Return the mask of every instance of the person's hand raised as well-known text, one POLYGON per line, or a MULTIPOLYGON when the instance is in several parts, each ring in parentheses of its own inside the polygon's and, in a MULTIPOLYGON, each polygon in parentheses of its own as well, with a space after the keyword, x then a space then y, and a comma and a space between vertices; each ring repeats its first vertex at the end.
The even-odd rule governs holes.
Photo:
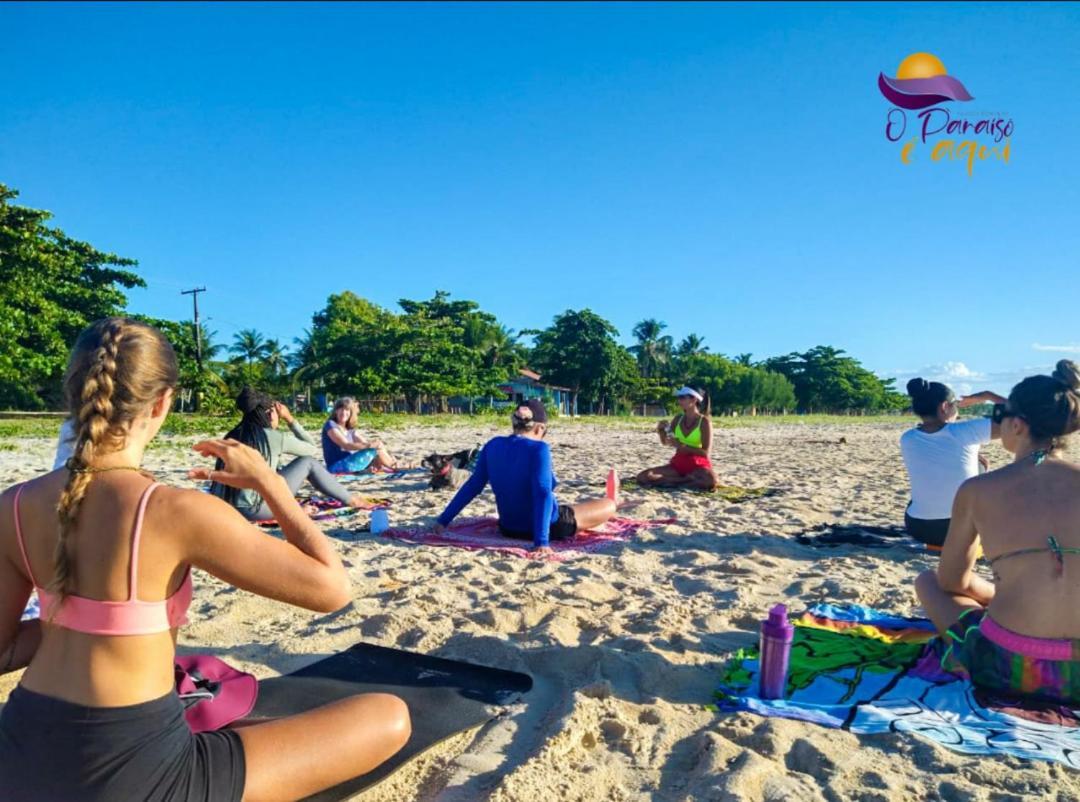
POLYGON ((279 417, 287 423, 291 423, 294 421, 294 417, 288 407, 283 403, 275 400, 274 405, 279 417))
POLYGON ((194 451, 205 457, 219 459, 223 462, 224 466, 221 470, 202 467, 192 469, 187 473, 190 479, 215 481, 235 488, 262 490, 276 475, 264 458, 258 451, 235 440, 228 439, 203 440, 192 447, 194 451))

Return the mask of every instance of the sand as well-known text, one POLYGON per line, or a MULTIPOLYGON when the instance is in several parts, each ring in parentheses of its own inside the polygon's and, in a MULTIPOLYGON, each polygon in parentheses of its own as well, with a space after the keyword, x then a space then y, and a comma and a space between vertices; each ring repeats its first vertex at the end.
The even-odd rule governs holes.
MULTIPOLYGON (((933 559, 904 550, 813 549, 795 543, 792 536, 822 522, 900 523, 908 491, 896 441, 904 424, 772 426, 719 430, 713 457, 724 483, 779 488, 783 493, 735 505, 706 495, 626 491, 636 517, 676 517, 679 523, 642 533, 631 543, 559 564, 455 549, 416 546, 358 532, 334 541, 354 580, 354 604, 332 615, 315 615, 250 595, 197 571, 192 623, 181 634, 182 647, 209 650, 262 677, 286 672, 361 640, 530 672, 537 682, 529 703, 512 709, 492 724, 451 739, 361 796, 366 802, 596 800, 961 800, 1080 799, 1080 777, 1055 764, 967 757, 905 735, 862 737, 797 722, 706 711, 726 652, 754 642, 757 624, 771 604, 783 600, 797 610, 814 601, 856 602, 906 614, 918 612, 911 582, 933 559)), ((667 457, 644 422, 611 426, 556 422, 549 436, 564 503, 599 494, 607 467, 616 466, 625 476, 667 457)), ((414 461, 427 452, 458 450, 502 432, 486 423, 466 420, 457 428, 419 426, 381 434, 388 444, 414 461)), ((428 523, 450 498, 413 476, 370 484, 372 493, 393 495, 392 524, 428 523)), ((15 440, 16 451, 0 451, 0 487, 32 476, 51 463, 52 441, 15 440)), ((149 453, 147 465, 166 480, 183 484, 177 470, 193 463, 185 449, 194 438, 175 438, 149 453)), ((324 526, 336 532, 366 522, 363 516, 324 526)), ((478 515, 494 512, 487 494, 469 508, 478 515)), ((0 699, 5 698, 16 677, 0 678, 0 699)), ((1008 456, 995 444, 987 453, 998 464, 1008 456)))

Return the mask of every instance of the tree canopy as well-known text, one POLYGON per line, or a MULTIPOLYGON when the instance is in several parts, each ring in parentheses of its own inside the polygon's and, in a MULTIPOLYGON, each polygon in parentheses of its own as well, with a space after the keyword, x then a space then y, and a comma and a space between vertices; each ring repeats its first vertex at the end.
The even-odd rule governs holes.
POLYGON ((136 261, 98 250, 87 243, 70 238, 60 229, 48 226, 52 214, 12 203, 18 193, 0 182, 0 408, 38 409, 62 404, 62 379, 72 344, 79 332, 91 321, 122 312, 127 304, 124 290, 146 285, 138 275, 124 268, 136 266, 136 261))
POLYGON ((768 359, 763 363, 766 368, 786 376, 793 383, 799 411, 877 411, 904 408, 908 399, 895 391, 893 379, 880 379, 843 351, 829 346, 818 346, 803 353, 794 352, 787 355, 768 359))
MULTIPOLYGON (((386 309, 349 291, 331 294, 309 328, 286 344, 251 327, 238 331, 227 344, 216 342, 216 333, 200 327, 202 365, 197 358, 193 323, 139 317, 163 330, 179 356, 182 398, 206 409, 231 409, 231 399, 244 384, 254 384, 281 396, 309 390, 407 402, 412 409, 445 409, 449 399, 491 399, 505 397, 501 387, 526 365, 540 373, 543 383, 569 388, 579 411, 604 413, 671 405, 673 386, 688 383, 706 389, 717 412, 869 412, 902 408, 907 400, 895 391, 893 380, 879 378, 842 350, 825 345, 756 362, 748 352, 730 358, 711 351, 702 336, 690 332, 676 345, 664 321, 648 317, 632 327, 633 344, 624 347, 615 326, 590 308, 562 311, 545 329, 516 332, 474 302, 439 291, 427 300, 400 298, 397 311, 386 309)), ((48 225, 50 213, 14 204, 17 193, 0 183, 0 408, 40 409, 60 406, 62 376, 74 338, 90 321, 126 312, 126 290, 144 285, 131 259, 103 252, 48 225)))

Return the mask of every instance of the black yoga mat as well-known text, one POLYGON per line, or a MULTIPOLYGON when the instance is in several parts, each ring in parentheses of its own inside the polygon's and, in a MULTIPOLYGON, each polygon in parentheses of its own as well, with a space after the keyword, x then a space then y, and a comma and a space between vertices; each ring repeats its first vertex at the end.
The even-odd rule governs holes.
POLYGON ((299 713, 358 693, 385 692, 399 696, 407 703, 412 719, 412 736, 402 750, 373 772, 307 798, 306 802, 339 802, 377 783, 412 759, 450 736, 491 720, 498 711, 491 708, 513 703, 532 688, 532 679, 528 675, 367 644, 358 643, 346 651, 305 667, 291 674, 259 682, 259 696, 253 715, 259 717, 277 717, 299 713))
POLYGON ((849 524, 820 524, 806 532, 795 535, 796 539, 802 545, 821 547, 834 547, 846 545, 852 545, 868 548, 883 548, 906 547, 916 550, 923 550, 922 546, 910 538, 904 527, 849 524))

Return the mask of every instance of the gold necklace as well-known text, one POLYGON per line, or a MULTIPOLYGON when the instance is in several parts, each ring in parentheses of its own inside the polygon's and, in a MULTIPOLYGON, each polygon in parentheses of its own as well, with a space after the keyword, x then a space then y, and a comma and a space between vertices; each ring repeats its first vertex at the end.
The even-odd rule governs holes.
POLYGON ((87 474, 93 474, 127 470, 134 471, 149 475, 149 472, 138 466, 116 466, 100 468, 87 467, 83 468, 77 468, 72 465, 73 460, 68 460, 66 466, 68 470, 74 473, 87 474))

